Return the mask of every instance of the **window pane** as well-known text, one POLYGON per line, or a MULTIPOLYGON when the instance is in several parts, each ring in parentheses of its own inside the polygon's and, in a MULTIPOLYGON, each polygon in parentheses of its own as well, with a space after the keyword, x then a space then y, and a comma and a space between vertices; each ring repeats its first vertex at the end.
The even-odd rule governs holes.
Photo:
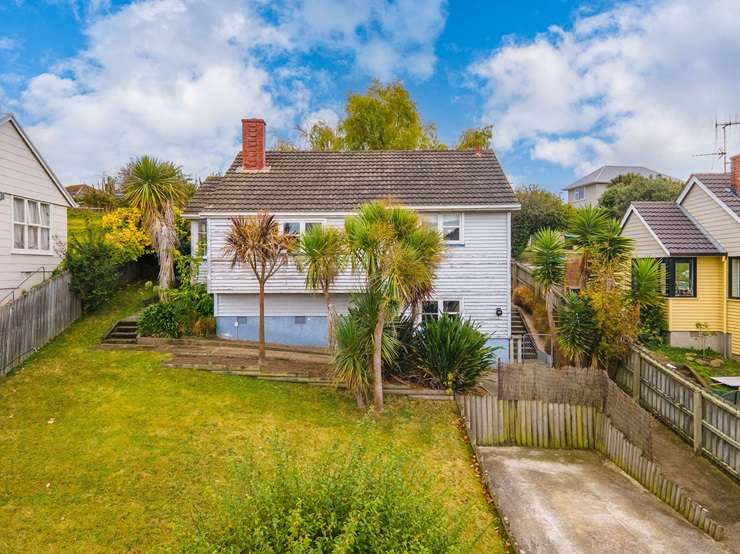
POLYGON ((444 228, 443 231, 444 236, 444 240, 449 241, 460 241, 460 230, 458 226, 453 228, 444 228))
POLYGON ((28 201, 27 203, 28 209, 29 223, 37 225, 40 221, 38 203, 33 201, 28 201))
POLYGON ((50 226, 50 208, 49 204, 40 203, 41 220, 41 224, 45 226, 50 226))
POLYGON ((426 321, 430 319, 436 319, 438 316, 438 301, 423 301, 422 304, 422 321, 426 321))
POLYGON ((423 225, 436 230, 438 227, 438 217, 436 214, 432 214, 424 213, 426 214, 421 214, 421 218, 423 225))
POLYGON ((454 226, 459 227, 460 223, 460 214, 443 214, 443 226, 447 227, 448 226, 454 226))
POLYGON ((300 234, 300 223, 296 222, 287 222, 283 224, 283 233, 287 234, 296 235, 300 234))
POLYGON ((692 269, 693 264, 688 260, 676 260, 674 264, 674 296, 693 296, 693 273, 692 269))
POLYGON ((460 314, 460 301, 443 301, 443 309, 444 313, 453 314, 460 314))
POLYGON ((305 231, 309 231, 311 229, 315 227, 320 227, 323 225, 319 222, 306 222, 305 225, 305 231))
POLYGON ((731 296, 735 298, 740 298, 740 258, 732 258, 730 264, 730 271, 731 275, 730 284, 730 288, 731 296))
POLYGON ((207 253, 207 220, 200 220, 198 227, 198 243, 199 253, 196 253, 196 255, 200 253, 205 257, 207 253))
POLYGON ((26 226, 15 224, 14 227, 14 239, 13 248, 18 249, 24 249, 25 247, 24 230, 26 226))
POLYGON ((38 249, 38 227, 32 227, 28 226, 28 248, 32 250, 38 249))
POLYGON ((25 200, 18 198, 14 198, 14 204, 13 202, 14 208, 13 212, 14 214, 14 221, 22 223, 25 222, 25 200))
POLYGON ((40 228, 40 250, 50 250, 50 229, 46 228, 40 228))

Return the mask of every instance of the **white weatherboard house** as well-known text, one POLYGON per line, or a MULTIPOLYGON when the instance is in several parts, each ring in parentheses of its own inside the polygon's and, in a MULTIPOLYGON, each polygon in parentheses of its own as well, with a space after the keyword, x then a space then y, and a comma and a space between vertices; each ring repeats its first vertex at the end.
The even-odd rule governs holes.
MULTIPOLYGON (((343 226, 344 219, 366 201, 390 199, 420 212, 427 223, 436 227, 444 237, 447 249, 436 276, 432 298, 422 306, 422 312, 430 317, 447 311, 477 321, 492 343, 501 346, 500 359, 507 359, 511 334, 510 267, 511 212, 520 208, 513 190, 492 151, 423 151, 265 152, 265 123, 261 119, 243 119, 243 147, 224 176, 207 179, 184 212, 191 221, 194 252, 200 243, 206 247, 206 261, 201 271, 214 298, 218 335, 225 338, 255 340, 258 332, 258 284, 247 266, 232 267, 230 259, 224 255, 224 242, 233 216, 248 216, 264 210, 275 215, 285 232, 299 234, 312 225, 343 226)), ((269 280, 266 289, 266 337, 269 342, 304 345, 325 345, 327 341, 327 311, 322 295, 305 289, 305 278, 292 263, 269 280)), ((360 290, 361 279, 347 271, 338 278, 333 289, 333 299, 339 313, 346 312, 351 292, 360 290)))
POLYGON ((0 114, 0 303, 7 301, 22 290, 28 289, 50 275, 61 260, 55 246, 59 243, 66 245, 67 229, 67 209, 76 205, 13 116, 9 114, 0 114))

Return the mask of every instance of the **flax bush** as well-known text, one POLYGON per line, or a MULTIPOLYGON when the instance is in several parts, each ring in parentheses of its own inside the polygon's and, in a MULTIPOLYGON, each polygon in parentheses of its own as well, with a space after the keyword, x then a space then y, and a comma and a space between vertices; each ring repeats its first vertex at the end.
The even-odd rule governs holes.
POLYGON ((232 553, 251 552, 289 553, 328 552, 359 553, 420 552, 472 552, 475 548, 462 537, 464 514, 449 514, 438 497, 430 493, 419 475, 419 468, 391 451, 372 454, 357 445, 334 445, 319 456, 318 461, 306 463, 306 459, 277 440, 268 451, 265 459, 248 458, 238 465, 233 486, 223 493, 215 509, 204 509, 196 516, 192 530, 185 537, 182 551, 199 553, 226 552, 232 553))

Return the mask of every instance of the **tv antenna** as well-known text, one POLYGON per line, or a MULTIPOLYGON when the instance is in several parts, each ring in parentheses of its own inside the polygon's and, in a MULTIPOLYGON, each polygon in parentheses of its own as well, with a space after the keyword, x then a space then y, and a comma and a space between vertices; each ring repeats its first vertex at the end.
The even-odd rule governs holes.
POLYGON ((720 129, 722 132, 722 147, 713 152, 693 155, 694 157, 709 156, 715 156, 723 161, 723 172, 728 173, 727 146, 727 129, 734 126, 740 126, 740 120, 736 115, 735 119, 720 122, 718 121, 715 122, 715 143, 717 140, 720 129))

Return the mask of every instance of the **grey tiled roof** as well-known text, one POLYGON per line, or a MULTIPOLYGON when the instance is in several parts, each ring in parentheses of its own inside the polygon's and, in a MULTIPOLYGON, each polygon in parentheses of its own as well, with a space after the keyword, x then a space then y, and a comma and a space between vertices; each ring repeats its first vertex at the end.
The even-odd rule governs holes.
POLYGON ((740 196, 731 188, 731 177, 729 173, 701 173, 693 175, 700 181, 732 211, 740 216, 740 196))
POLYGON ((585 176, 579 179, 563 189, 567 191, 572 189, 591 184, 600 183, 609 183, 616 177, 630 173, 636 173, 643 176, 651 178, 665 176, 654 170, 641 166, 626 166, 606 165, 597 169, 585 176))
POLYGON ((187 214, 248 212, 261 210, 274 211, 350 211, 368 200, 391 199, 411 206, 470 206, 518 204, 517 199, 494 153, 489 151, 410 151, 278 152, 268 151, 266 155, 269 172, 246 172, 242 170, 242 153, 238 153, 225 176, 208 179, 200 188, 186 209, 187 214))
POLYGON ((724 253, 693 220, 683 208, 674 202, 633 202, 632 206, 637 210, 646 223, 666 248, 671 256, 692 255, 708 255, 724 253))

